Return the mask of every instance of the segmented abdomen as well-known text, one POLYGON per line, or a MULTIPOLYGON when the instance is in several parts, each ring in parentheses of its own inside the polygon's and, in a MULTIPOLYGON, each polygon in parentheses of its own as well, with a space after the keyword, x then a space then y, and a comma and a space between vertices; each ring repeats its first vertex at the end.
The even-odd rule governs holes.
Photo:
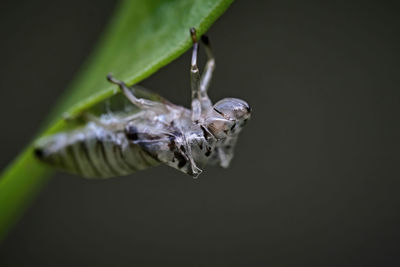
POLYGON ((67 133, 62 133, 47 137, 39 141, 35 149, 35 152, 38 158, 54 167, 89 178, 104 178, 127 175, 140 170, 160 164, 159 162, 150 156, 137 145, 130 143, 127 139, 124 131, 111 131, 94 124, 89 124, 85 128, 67 133))

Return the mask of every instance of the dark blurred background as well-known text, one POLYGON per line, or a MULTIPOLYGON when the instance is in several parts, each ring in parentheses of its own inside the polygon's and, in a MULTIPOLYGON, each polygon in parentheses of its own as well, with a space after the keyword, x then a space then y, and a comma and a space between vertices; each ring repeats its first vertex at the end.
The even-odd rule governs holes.
MULTIPOLYGON (((215 100, 228 96, 244 98, 253 106, 253 116, 240 139, 232 166, 226 170, 210 167, 196 180, 164 166, 137 173, 132 176, 101 181, 86 180, 66 174, 56 174, 0 247, 0 266, 299 266, 400 266, 400 250, 399 93, 400 78, 399 71, 399 8, 395 1, 242 1, 235 2, 209 31, 217 61, 217 68, 210 95, 215 100)), ((0 113, 2 117, 0 165, 2 169, 32 138, 55 102, 74 76, 94 45, 114 8, 114 1, 42 1, 2 1, 0 12, 1 43, 0 113)), ((142 83, 177 103, 189 106, 189 53, 186 54, 142 83)))

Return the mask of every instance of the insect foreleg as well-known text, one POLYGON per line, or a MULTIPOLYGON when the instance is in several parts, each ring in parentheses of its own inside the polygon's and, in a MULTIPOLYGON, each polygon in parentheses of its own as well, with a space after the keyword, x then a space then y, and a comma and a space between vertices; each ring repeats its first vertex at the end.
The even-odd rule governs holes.
POLYGON ((200 120, 201 114, 201 105, 199 97, 200 85, 200 75, 199 70, 197 64, 198 44, 196 34, 196 30, 193 28, 191 28, 190 31, 193 43, 193 47, 191 63, 190 76, 192 95, 192 121, 197 122, 200 120))
POLYGON ((119 86, 123 94, 128 98, 131 103, 135 105, 141 109, 152 108, 158 108, 165 109, 164 105, 158 102, 156 102, 146 99, 141 98, 137 98, 130 90, 124 82, 119 80, 115 79, 111 73, 110 72, 107 76, 107 80, 110 82, 119 86))
POLYGON ((203 44, 204 44, 207 56, 207 62, 203 73, 201 78, 200 85, 200 94, 201 98, 204 98, 209 100, 207 93, 207 91, 211 82, 213 72, 215 69, 215 59, 213 55, 208 37, 204 34, 201 38, 203 44))
POLYGON ((212 109, 212 105, 210 100, 207 94, 207 89, 210 82, 215 63, 212 55, 211 50, 208 44, 208 40, 206 37, 202 38, 203 42, 206 46, 206 52, 209 59, 207 63, 203 77, 201 78, 199 70, 197 65, 198 45, 196 34, 196 30, 191 27, 190 31, 193 43, 193 48, 191 64, 191 79, 192 101, 192 121, 196 123, 200 121, 201 116, 208 112, 208 111, 212 109))

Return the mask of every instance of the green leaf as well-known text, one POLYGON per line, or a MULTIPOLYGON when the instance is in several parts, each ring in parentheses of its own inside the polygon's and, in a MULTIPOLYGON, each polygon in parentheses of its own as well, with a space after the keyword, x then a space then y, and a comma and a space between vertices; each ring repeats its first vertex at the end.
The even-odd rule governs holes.
MULTIPOLYGON (((66 91, 47 120, 46 129, 42 134, 48 134, 64 130, 67 126, 61 115, 73 116, 110 97, 118 92, 117 87, 109 84, 105 78, 106 74, 111 71, 120 79, 131 85, 141 81, 178 57, 192 46, 188 28, 195 27, 199 36, 203 34, 211 25, 227 8, 233 0, 125 0, 120 3, 97 47, 79 74, 66 91)), ((52 170, 37 162, 33 155, 31 144, 21 154, 3 173, 0 179, 0 240, 4 237, 8 230, 20 216, 31 200, 46 182, 52 170)))

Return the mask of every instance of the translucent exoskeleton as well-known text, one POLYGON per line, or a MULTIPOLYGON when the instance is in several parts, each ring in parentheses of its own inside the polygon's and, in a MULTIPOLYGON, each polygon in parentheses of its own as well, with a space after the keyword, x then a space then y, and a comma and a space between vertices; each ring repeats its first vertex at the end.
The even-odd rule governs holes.
POLYGON ((190 30, 193 43, 193 48, 190 72, 192 98, 191 109, 178 106, 155 94, 149 94, 138 88, 128 88, 125 83, 114 78, 110 73, 106 78, 119 87, 123 95, 138 109, 134 112, 116 113, 109 113, 98 116, 85 113, 86 124, 76 129, 41 138, 36 144, 35 154, 38 158, 56 168, 86 177, 95 178, 104 178, 131 174, 136 171, 163 163, 192 176, 196 177, 202 172, 201 168, 206 164, 220 165, 225 168, 229 166, 233 156, 233 150, 239 133, 250 117, 251 109, 245 101, 234 98, 225 98, 213 105, 207 93, 215 66, 215 62, 207 36, 202 36, 201 40, 204 45, 208 59, 202 76, 197 66, 198 45, 195 28, 190 30), (147 98, 137 97, 147 94, 147 98))

